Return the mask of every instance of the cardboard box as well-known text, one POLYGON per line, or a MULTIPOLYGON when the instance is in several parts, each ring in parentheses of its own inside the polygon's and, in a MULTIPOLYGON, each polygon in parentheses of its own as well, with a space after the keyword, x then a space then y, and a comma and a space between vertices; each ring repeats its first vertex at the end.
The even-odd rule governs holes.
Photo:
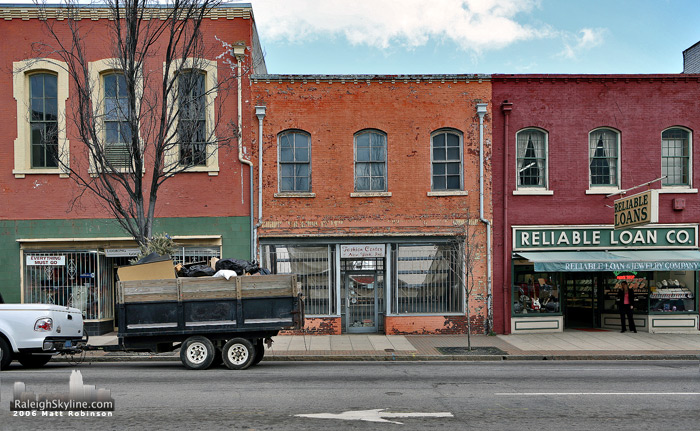
POLYGON ((166 260, 162 261, 146 263, 126 266, 118 268, 118 276, 120 281, 154 280, 167 279, 175 279, 176 275, 175 268, 171 260, 166 260))

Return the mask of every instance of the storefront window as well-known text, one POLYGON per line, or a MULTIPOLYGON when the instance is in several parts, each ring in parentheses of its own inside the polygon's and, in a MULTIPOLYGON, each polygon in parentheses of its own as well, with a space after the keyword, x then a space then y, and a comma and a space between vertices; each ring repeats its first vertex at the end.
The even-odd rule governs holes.
POLYGON ((603 303, 603 308, 605 312, 610 312, 619 313, 618 292, 622 289, 621 284, 625 280, 628 284, 628 286, 634 293, 635 300, 633 305, 635 313, 642 314, 646 314, 648 310, 649 290, 649 279, 655 273, 649 272, 628 273, 619 274, 609 273, 605 273, 606 275, 603 279, 603 290, 604 294, 603 303))
POLYGON ((392 312, 399 314, 463 313, 463 291, 460 274, 462 266, 461 252, 457 246, 449 244, 442 245, 401 245, 397 246, 395 265, 396 270, 392 293, 392 312))
POLYGON ((305 305, 305 315, 310 316, 323 316, 334 315, 336 311, 336 304, 333 273, 332 268, 331 250, 328 245, 320 246, 276 246, 268 245, 263 247, 262 266, 271 270, 272 274, 297 274, 297 281, 301 283, 305 305))
POLYGON ((82 311, 86 320, 100 320, 113 318, 113 285, 108 277, 103 255, 99 255, 96 251, 33 251, 25 252, 24 279, 24 303, 37 303, 54 304, 73 307, 82 311))
POLYGON ((530 315, 535 316, 543 314, 561 314, 561 294, 560 278, 558 273, 550 273, 534 272, 534 265, 515 265, 512 293, 512 312, 513 316, 519 316, 530 315))
POLYGON ((657 272, 653 273, 654 279, 649 281, 650 288, 649 303, 649 311, 652 313, 696 312, 697 308, 697 292, 695 280, 695 272, 687 271, 683 272, 657 272))

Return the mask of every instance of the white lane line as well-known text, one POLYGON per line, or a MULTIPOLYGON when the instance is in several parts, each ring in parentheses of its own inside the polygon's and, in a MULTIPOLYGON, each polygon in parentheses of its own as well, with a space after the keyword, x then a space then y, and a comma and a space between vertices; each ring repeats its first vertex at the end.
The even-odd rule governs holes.
POLYGON ((522 393, 493 393, 497 396, 571 396, 590 395, 635 395, 648 396, 671 395, 679 395, 683 396, 692 395, 700 395, 700 392, 524 392, 522 393))

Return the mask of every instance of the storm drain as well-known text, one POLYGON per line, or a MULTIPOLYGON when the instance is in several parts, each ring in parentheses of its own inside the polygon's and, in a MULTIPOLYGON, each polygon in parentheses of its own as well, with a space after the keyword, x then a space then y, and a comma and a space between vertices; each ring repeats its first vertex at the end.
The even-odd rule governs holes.
POLYGON ((494 347, 473 347, 470 351, 468 347, 435 347, 435 349, 444 355, 497 355, 501 356, 504 355, 508 355, 508 353, 498 348, 494 347))

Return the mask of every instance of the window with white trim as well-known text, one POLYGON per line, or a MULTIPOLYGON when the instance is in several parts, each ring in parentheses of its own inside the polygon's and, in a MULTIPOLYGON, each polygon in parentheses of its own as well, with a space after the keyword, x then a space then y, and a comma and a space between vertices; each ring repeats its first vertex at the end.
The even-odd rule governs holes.
POLYGON ((69 142, 66 136, 66 115, 65 107, 69 89, 67 67, 65 63, 51 59, 31 59, 13 63, 13 96, 16 101, 17 137, 14 142, 14 166, 13 173, 17 179, 29 174, 58 174, 62 177, 68 177, 66 168, 69 158, 69 142))
POLYGON ((542 130, 533 128, 529 128, 517 132, 516 139, 517 144, 516 175, 518 188, 536 188, 547 189, 547 179, 547 133, 542 130))
POLYGON ((370 130, 357 133, 354 138, 355 156, 355 192, 383 192, 387 191, 387 140, 386 135, 382 132, 374 130, 370 130))
POLYGON ((667 129, 662 132, 661 155, 661 164, 662 186, 675 187, 687 187, 691 185, 690 165, 691 157, 691 143, 690 132, 683 128, 675 127, 667 129))
POLYGON ((591 187, 619 187, 618 167, 620 134, 615 130, 607 128, 600 128, 589 132, 589 183, 591 187))
POLYGON ((310 135, 305 132, 297 130, 283 132, 279 136, 279 192, 302 193, 311 192, 311 152, 310 135))
POLYGON ((453 130, 440 130, 433 133, 431 139, 432 150, 431 154, 432 162, 431 166, 432 170, 432 191, 457 191, 462 190, 463 184, 462 169, 462 134, 453 130))
POLYGON ((126 88, 125 74, 118 72, 107 73, 102 76, 104 92, 104 128, 105 132, 104 141, 104 152, 105 160, 113 166, 118 168, 123 167, 127 167, 131 161, 129 146, 132 138, 130 125, 128 120, 129 116, 129 105, 126 88))

